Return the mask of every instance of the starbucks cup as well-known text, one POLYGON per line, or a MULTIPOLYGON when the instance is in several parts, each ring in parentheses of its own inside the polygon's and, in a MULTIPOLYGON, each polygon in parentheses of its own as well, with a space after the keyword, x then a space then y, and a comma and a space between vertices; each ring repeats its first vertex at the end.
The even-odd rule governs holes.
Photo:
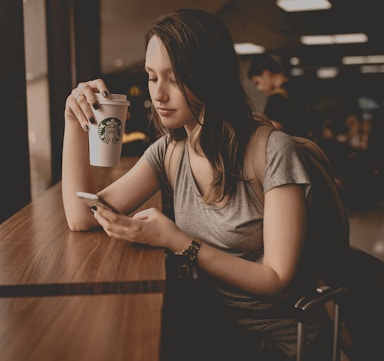
POLYGON ((121 156, 122 144, 123 137, 128 108, 130 103, 127 99, 126 95, 120 94, 109 94, 106 98, 97 92, 96 96, 100 107, 96 110, 92 108, 94 114, 95 124, 90 124, 89 137, 89 149, 90 165, 94 166, 111 167, 119 165, 121 156))

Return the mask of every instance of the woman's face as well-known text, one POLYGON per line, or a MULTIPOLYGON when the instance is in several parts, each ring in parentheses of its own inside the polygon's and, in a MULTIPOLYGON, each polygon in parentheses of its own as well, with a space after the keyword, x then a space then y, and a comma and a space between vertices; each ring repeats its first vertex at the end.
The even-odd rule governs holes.
POLYGON ((258 90, 267 94, 273 89, 273 85, 272 76, 271 72, 267 70, 263 70, 261 75, 252 75, 251 80, 258 90))
POLYGON ((184 126, 187 131, 193 129, 197 124, 189 108, 185 98, 176 81, 170 60, 166 50, 160 40, 157 36, 153 36, 149 41, 146 52, 145 69, 148 74, 148 87, 151 99, 154 107, 159 116, 162 123, 166 128, 172 129, 179 128, 184 126))

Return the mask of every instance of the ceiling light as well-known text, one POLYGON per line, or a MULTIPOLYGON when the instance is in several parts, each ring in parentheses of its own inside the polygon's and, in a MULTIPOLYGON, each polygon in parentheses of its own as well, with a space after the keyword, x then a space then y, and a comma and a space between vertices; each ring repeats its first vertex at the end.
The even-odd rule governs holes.
POLYGON ((300 39, 303 44, 308 45, 316 45, 333 44, 333 36, 331 35, 318 35, 314 36, 302 36, 301 39, 300 39))
POLYGON ((356 43, 363 43, 368 41, 368 38, 366 34, 360 33, 352 33, 350 34, 338 34, 334 35, 334 39, 336 44, 356 43))
POLYGON ((234 46, 236 53, 240 55, 251 54, 256 54, 265 52, 265 48, 261 46, 260 46, 253 43, 247 42, 245 43, 238 43, 234 44, 234 46))
POLYGON ((384 55, 368 55, 367 57, 366 55, 367 63, 384 63, 384 55))
POLYGON ((291 71, 291 75, 294 76, 303 76, 304 74, 304 70, 301 68, 292 68, 291 71))
POLYGON ((345 65, 366 64, 384 63, 384 55, 370 55, 366 56, 347 56, 342 58, 342 63, 345 65))
POLYGON ((364 56, 347 56, 342 58, 342 63, 345 65, 364 64, 366 63, 366 57, 364 56))
POLYGON ((356 43, 360 43, 367 42, 368 38, 366 34, 360 33, 348 34, 324 35, 315 35, 311 36, 307 35, 301 37, 300 41, 306 45, 322 45, 339 44, 356 43))
POLYGON ((338 68, 334 67, 326 67, 322 68, 318 68, 316 73, 318 78, 333 78, 337 76, 339 71, 338 72, 338 68))
POLYGON ((294 66, 296 66, 300 64, 300 59, 297 57, 291 57, 290 60, 290 64, 294 66))
POLYGON ((288 12, 310 11, 317 10, 324 10, 328 9, 332 6, 330 2, 326 0, 278 0, 276 3, 279 7, 288 12))
POLYGON ((360 72, 362 73, 366 73, 364 74, 371 73, 383 73, 384 71, 384 65, 363 65, 362 67, 361 65, 360 72))

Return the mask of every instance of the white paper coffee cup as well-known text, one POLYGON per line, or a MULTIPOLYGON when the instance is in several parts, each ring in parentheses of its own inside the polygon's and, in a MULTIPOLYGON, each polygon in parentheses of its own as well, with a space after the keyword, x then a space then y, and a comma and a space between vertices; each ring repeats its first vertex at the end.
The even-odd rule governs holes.
POLYGON ((95 124, 90 124, 89 137, 89 150, 90 164, 94 166, 111 167, 119 165, 121 157, 122 144, 128 108, 130 103, 127 99, 126 95, 120 94, 109 94, 106 98, 100 94, 96 94, 99 106, 99 109, 96 110, 91 107, 94 114, 95 124))

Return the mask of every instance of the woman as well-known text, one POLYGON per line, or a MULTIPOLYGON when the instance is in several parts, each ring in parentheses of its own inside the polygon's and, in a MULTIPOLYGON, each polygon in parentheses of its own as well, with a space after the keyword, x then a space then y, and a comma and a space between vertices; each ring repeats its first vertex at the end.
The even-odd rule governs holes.
MULTIPOLYGON (((115 182, 99 192, 100 196, 127 214, 160 189, 172 189, 174 200, 175 223, 156 209, 146 209, 130 217, 116 214, 100 208, 91 211, 75 195, 76 191, 98 192, 88 157, 87 130, 92 126, 92 113, 88 104, 96 104, 96 91, 108 97, 108 87, 99 79, 79 84, 67 98, 65 113, 65 130, 63 154, 63 197, 68 224, 71 230, 82 231, 99 225, 113 238, 164 248, 173 253, 183 253, 206 276, 217 293, 230 320, 251 340, 252 347, 267 354, 279 354, 282 360, 295 356, 297 322, 292 312, 292 300, 303 290, 298 287, 307 276, 299 270, 306 231, 307 197, 310 183, 294 144, 289 136, 282 132, 273 132, 267 145, 267 162, 264 186, 265 194, 264 210, 243 173, 245 152, 251 136, 259 125, 241 82, 238 62, 229 32, 216 17, 203 11, 188 9, 161 16, 149 30, 146 37, 145 69, 148 74, 148 85, 153 107, 153 120, 164 135, 149 147, 133 168, 115 182), (164 159, 178 142, 184 141, 182 153, 172 185, 167 180, 164 159)), ((318 334, 320 323, 314 322, 307 333, 312 340, 318 334)))

